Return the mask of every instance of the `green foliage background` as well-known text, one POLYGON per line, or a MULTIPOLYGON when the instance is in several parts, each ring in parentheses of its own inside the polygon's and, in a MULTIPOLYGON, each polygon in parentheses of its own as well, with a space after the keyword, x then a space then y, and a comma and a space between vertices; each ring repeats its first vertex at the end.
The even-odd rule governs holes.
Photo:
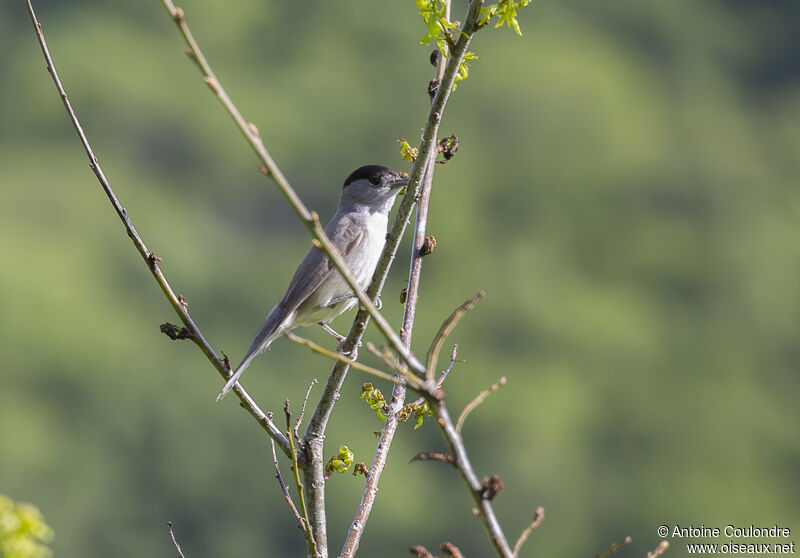
MULTIPOLYGON (((800 188, 800 4, 786 0, 736 1, 540 0, 519 12, 523 38, 506 29, 479 33, 473 47, 480 56, 448 106, 442 132, 458 134, 462 147, 453 163, 438 168, 429 224, 440 245, 426 263, 414 347, 422 351, 446 314, 482 287, 489 293, 453 335, 462 359, 448 381, 450 406, 457 409, 504 374, 509 384, 475 412, 464 431, 480 474, 498 473, 507 484, 496 505, 510 539, 527 525, 537 504, 545 506, 548 518, 525 547, 529 556, 591 556, 627 534, 635 541, 619 555, 640 556, 657 545, 659 524, 786 526, 800 534, 800 410, 800 188)), ((3 2, 0 9, 0 231, 3 247, 0 275, 0 492, 39 506, 55 532, 55 556, 171 556, 165 523, 172 520, 187 556, 299 556, 304 548, 273 478, 268 444, 262 432, 230 399, 214 404, 221 381, 195 348, 160 335, 157 325, 174 317, 92 177, 44 67, 23 2, 3 2)), ((186 58, 177 32, 159 2, 36 1, 59 71, 99 158, 129 213, 212 344, 237 359, 270 306, 277 300, 310 240, 275 189, 257 173, 255 159, 186 58)), ((417 139, 428 102, 425 90, 431 71, 414 2, 291 2, 186 0, 181 7, 217 73, 308 205, 324 216, 333 212, 342 179, 360 164, 378 163, 402 167, 395 138, 417 139)), ((443 449, 433 424, 412 432, 410 423, 399 435, 361 551, 362 556, 405 556, 410 545, 452 540, 472 557, 491 553, 458 477, 438 464, 407 463, 417 451, 443 449)), ((311 378, 323 380, 330 365, 285 340, 256 362, 244 381, 265 408, 279 411, 285 396, 298 404, 311 378)), ((369 462, 379 422, 359 397, 363 375, 351 374, 328 434, 329 453, 344 444, 369 462)), ((341 474, 329 481, 331 547, 338 550, 364 480, 341 474)), ((398 324, 407 246, 383 297, 386 314, 398 324)), ((303 332, 329 345, 323 333, 303 332)))

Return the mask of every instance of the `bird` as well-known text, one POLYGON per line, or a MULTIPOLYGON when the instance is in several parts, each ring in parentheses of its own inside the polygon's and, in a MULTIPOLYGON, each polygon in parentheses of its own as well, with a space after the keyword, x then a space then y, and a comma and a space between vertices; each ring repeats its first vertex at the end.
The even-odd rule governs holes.
MULTIPOLYGON (((337 210, 325 228, 325 233, 342 256, 347 267, 362 290, 367 287, 375 270, 386 240, 389 213, 399 192, 407 185, 408 181, 396 171, 381 165, 365 165, 352 172, 344 181, 337 210)), ((270 311, 255 335, 249 349, 217 397, 218 402, 229 392, 255 357, 267 349, 276 339, 298 326, 320 325, 333 335, 342 340, 327 324, 341 314, 355 306, 357 299, 352 289, 327 256, 313 245, 298 266, 283 297, 270 311)))

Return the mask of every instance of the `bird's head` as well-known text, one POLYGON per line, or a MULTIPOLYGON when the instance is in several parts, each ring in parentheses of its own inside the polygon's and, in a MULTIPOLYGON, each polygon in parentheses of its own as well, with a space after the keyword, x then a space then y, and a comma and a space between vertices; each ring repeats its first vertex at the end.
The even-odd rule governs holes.
POLYGON ((400 176, 398 172, 386 167, 378 165, 365 165, 352 172, 344 182, 340 203, 340 209, 344 204, 365 206, 374 211, 380 211, 388 213, 396 196, 408 183, 408 179, 400 176))

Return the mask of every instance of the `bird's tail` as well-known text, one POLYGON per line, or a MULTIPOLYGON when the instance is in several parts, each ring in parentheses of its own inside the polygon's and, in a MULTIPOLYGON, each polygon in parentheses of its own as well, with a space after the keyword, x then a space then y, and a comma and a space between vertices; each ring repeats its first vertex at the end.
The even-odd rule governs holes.
POLYGON ((285 325, 281 323, 279 307, 277 305, 269 314, 256 334, 249 350, 216 398, 219 402, 233 387, 254 358, 268 348, 271 343, 285 331, 285 325))
POLYGON ((216 402, 222 400, 238 381, 241 376, 250 363, 261 351, 251 349, 228 380, 216 398, 216 402))

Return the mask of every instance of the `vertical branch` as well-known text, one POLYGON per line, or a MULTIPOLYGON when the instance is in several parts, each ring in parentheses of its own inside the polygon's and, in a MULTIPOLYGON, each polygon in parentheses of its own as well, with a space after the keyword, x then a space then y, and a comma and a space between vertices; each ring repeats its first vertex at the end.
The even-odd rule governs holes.
MULTIPOLYGON (((367 478, 361 501, 354 516, 341 556, 343 558, 354 556, 359 544, 360 539, 377 495, 379 482, 382 475, 393 439, 400 421, 398 415, 405 403, 406 387, 400 384, 395 384, 387 407, 386 418, 370 467, 370 474, 367 478)), ((422 257, 421 246, 425 236, 428 203, 430 196, 435 156, 435 152, 429 159, 417 209, 417 216, 413 241, 407 293, 401 338, 406 345, 410 347, 415 314, 418 290, 421 273, 422 257)))
MULTIPOLYGON (((455 48, 448 58, 440 84, 435 95, 424 127, 417 158, 410 172, 408 189, 400 204, 394 221, 389 231, 384 249, 366 294, 373 299, 380 294, 421 188, 422 180, 428 160, 435 154, 438 131, 444 109, 448 101, 456 75, 475 31, 483 0, 472 0, 467 19, 455 48)), ((335 364, 323 388, 323 392, 305 434, 307 461, 305 470, 307 487, 317 487, 309 509, 312 522, 317 518, 323 518, 319 523, 324 524, 324 470, 323 443, 325 429, 349 368, 347 364, 340 361, 335 364)), ((361 340, 371 315, 363 308, 358 311, 341 349, 350 353, 355 359, 357 347, 361 340)), ((347 538, 357 546, 359 534, 353 539, 347 538)))
MULTIPOLYGON (((398 416, 405 402, 406 387, 397 383, 393 388, 392 395, 387 407, 386 420, 378 442, 360 503, 357 509, 340 556, 344 558, 354 556, 377 494, 379 482, 399 423, 398 416)), ((412 243, 408 282, 401 337, 404 344, 410 348, 418 298, 423 256, 422 247, 425 240, 429 204, 437 152, 435 148, 424 153, 420 148, 416 164, 423 160, 424 178, 418 197, 415 231, 412 243)), ((432 101, 431 115, 436 122, 440 122, 444 103, 439 110, 433 110, 442 98, 446 100, 455 80, 455 75, 470 43, 482 2, 473 1, 466 22, 452 55, 446 57, 442 54, 438 57, 436 79, 440 85, 432 101)), ((436 145, 438 133, 438 125, 429 137, 431 147, 436 145)), ((445 18, 450 20, 450 0, 445 1, 445 18)))
POLYGON ((313 529, 309 521, 305 498, 304 488, 301 480, 298 461, 296 456, 294 438, 292 431, 290 407, 290 402, 286 398, 284 406, 284 411, 286 419, 286 434, 290 442, 292 461, 292 471, 297 489, 300 507, 300 513, 304 528, 303 532, 306 539, 310 555, 314 557, 323 556, 318 551, 313 529))

